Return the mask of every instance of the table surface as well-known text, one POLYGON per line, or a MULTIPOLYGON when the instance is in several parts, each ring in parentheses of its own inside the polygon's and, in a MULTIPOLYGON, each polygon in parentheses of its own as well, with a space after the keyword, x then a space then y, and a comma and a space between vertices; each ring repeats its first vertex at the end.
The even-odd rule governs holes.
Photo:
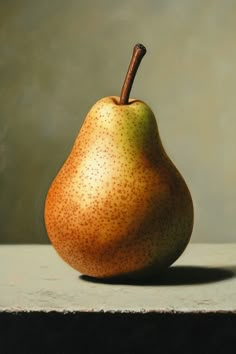
POLYGON ((194 244, 190 243, 184 253, 162 277, 145 284, 139 283, 134 284, 110 283, 104 283, 86 278, 66 264, 57 254, 51 245, 0 245, 0 311, 20 312, 39 311, 47 312, 51 311, 64 312, 118 312, 145 313, 152 312, 169 313, 176 312, 180 313, 225 312, 236 313, 236 244, 194 244))

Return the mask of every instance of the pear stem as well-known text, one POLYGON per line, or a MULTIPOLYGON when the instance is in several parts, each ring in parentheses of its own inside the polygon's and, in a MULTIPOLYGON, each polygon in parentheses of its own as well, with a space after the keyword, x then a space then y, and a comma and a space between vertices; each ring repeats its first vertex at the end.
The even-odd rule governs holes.
POLYGON ((132 88, 133 82, 140 64, 143 57, 146 53, 146 47, 139 43, 134 46, 133 53, 129 66, 124 82, 121 92, 120 99, 120 105, 127 105, 129 101, 130 92, 132 88))

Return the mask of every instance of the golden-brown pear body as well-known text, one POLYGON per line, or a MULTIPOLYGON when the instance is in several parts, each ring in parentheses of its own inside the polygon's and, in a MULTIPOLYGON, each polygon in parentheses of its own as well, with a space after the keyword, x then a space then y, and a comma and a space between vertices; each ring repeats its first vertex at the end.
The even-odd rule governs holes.
POLYGON ((161 143, 155 118, 150 108, 142 101, 130 100, 128 105, 118 105, 119 97, 106 97, 95 104, 88 114, 76 140, 70 154, 49 189, 45 206, 45 222, 48 235, 58 254, 69 264, 83 274, 95 277, 109 277, 123 275, 147 275, 158 272, 172 264, 182 253, 189 241, 193 225, 193 205, 189 191, 182 177, 168 157, 161 143))

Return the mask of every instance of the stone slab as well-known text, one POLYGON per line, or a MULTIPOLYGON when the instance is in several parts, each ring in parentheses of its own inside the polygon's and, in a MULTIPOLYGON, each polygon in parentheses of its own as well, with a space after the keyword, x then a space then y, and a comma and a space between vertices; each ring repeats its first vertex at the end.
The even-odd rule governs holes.
POLYGON ((62 313, 77 312, 144 313, 227 313, 236 314, 236 244, 189 244, 183 255, 176 262, 161 279, 155 279, 146 284, 140 283, 133 284, 111 283, 104 283, 86 278, 70 267, 59 257, 51 245, 0 245, 0 312, 25 312, 38 311, 49 312, 54 311, 62 313))

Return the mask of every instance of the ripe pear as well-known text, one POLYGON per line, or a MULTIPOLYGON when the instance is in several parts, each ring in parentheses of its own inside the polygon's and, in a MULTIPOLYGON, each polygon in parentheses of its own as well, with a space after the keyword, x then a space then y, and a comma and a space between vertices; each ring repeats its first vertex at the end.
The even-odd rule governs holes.
POLYGON ((147 277, 160 272, 172 264, 183 252, 189 241, 193 226, 193 204, 189 190, 183 178, 167 155, 161 141, 155 117, 149 106, 140 100, 130 99, 129 95, 135 74, 142 58, 146 51, 144 46, 137 44, 135 48, 120 98, 115 96, 103 98, 96 103, 88 113, 70 154, 51 185, 46 198, 45 209, 45 223, 47 232, 52 244, 60 256, 70 265, 81 273, 92 277, 105 278, 124 276, 147 277))

